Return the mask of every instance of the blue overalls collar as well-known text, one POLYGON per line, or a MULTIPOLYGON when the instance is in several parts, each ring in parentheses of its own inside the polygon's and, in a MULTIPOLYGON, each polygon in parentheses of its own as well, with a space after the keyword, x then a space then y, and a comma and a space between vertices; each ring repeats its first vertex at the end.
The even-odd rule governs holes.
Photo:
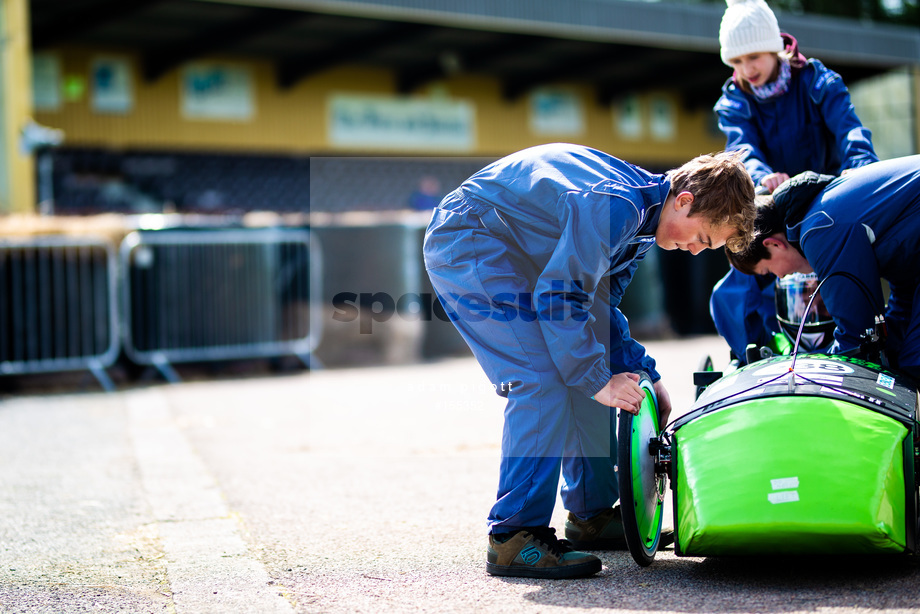
POLYGON ((670 180, 665 176, 660 176, 660 183, 651 184, 641 190, 644 199, 643 207, 640 211, 640 220, 636 236, 631 243, 654 243, 663 204, 666 200, 670 190, 670 180))
MULTIPOLYGON (((592 192, 622 199, 629 203, 635 208, 638 216, 638 223, 636 232, 629 244, 646 244, 654 242, 654 236, 658 226, 661 212, 661 206, 665 201, 670 190, 670 179, 665 175, 647 175, 647 184, 639 186, 631 183, 624 183, 615 179, 610 179, 597 183, 590 188, 592 192), (641 195, 641 202, 636 202, 635 196, 637 192, 641 195)), ((612 202, 623 202, 621 199, 612 202)))

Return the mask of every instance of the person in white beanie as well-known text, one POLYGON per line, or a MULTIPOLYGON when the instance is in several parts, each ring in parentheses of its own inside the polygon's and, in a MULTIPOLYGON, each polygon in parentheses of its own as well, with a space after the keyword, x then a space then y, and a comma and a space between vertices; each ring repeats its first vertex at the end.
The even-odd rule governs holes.
POLYGON ((766 55, 782 53, 786 46, 783 40, 776 17, 764 0, 727 0, 727 8, 722 19, 719 36, 722 61, 728 65, 733 66, 732 60, 750 54, 766 55))
MULTIPOLYGON (((722 94, 714 108, 720 129, 726 136, 726 150, 744 150, 744 164, 760 191, 770 193, 791 176, 807 171, 830 175, 838 175, 878 160, 872 144, 870 131, 862 125, 851 102, 848 90, 839 74, 827 68, 818 59, 806 59, 798 50, 798 43, 791 35, 781 32, 776 16, 764 0, 728 0, 719 31, 722 61, 734 71, 723 86, 722 94)), ((727 341, 734 355, 743 363, 746 345, 768 346, 779 329, 775 316, 773 276, 747 276, 731 270, 716 286, 710 300, 710 311, 717 330, 727 341)))

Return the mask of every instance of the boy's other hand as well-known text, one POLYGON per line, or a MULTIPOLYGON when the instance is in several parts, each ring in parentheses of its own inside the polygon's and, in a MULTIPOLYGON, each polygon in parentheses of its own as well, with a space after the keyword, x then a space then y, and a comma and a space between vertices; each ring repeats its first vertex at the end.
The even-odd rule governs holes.
POLYGON ((634 373, 620 373, 613 376, 601 390, 595 394, 594 399, 605 405, 618 408, 633 414, 638 414, 641 403, 645 396, 645 392, 638 384, 640 376, 634 373))
POLYGON ((667 424, 672 408, 669 394, 662 383, 662 379, 653 384, 657 397, 659 417, 659 425, 662 431, 667 424))
POLYGON ((760 182, 771 194, 777 187, 790 178, 788 174, 784 173, 772 173, 762 178, 760 182))

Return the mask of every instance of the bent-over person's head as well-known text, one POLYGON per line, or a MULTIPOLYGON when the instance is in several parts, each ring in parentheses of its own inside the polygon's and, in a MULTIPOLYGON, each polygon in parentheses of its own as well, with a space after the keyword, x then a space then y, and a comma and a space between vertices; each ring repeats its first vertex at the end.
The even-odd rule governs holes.
POLYGON ((693 197, 688 217, 703 217, 712 227, 728 227, 734 229, 725 244, 728 251, 737 252, 744 250, 753 238, 755 215, 755 189, 752 179, 741 161, 743 152, 735 151, 702 155, 669 172, 671 197, 689 192, 693 197))
POLYGON ((771 250, 765 243, 778 236, 785 236, 785 228, 783 215, 777 208, 771 195, 756 197, 756 216, 754 224, 754 236, 747 248, 739 252, 725 251, 730 264, 741 272, 750 275, 760 274, 762 268, 761 263, 772 258, 771 250))

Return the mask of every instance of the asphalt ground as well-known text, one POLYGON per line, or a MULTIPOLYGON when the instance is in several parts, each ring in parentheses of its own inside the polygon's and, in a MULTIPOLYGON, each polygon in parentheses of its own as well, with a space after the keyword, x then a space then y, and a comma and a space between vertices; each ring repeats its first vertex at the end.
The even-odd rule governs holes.
MULTIPOLYGON (((385 612, 757 612, 904 612, 920 610, 920 567, 914 557, 683 558, 663 550, 649 568, 638 567, 626 551, 600 553, 605 568, 591 579, 556 581, 491 577, 485 572, 486 516, 495 495, 503 403, 471 358, 462 357, 414 366, 323 370, 284 375, 226 377, 175 384, 150 383, 114 391, 23 392, 0 400, 0 612, 285 612, 374 613, 385 612)), ((647 343, 660 366, 678 415, 693 402, 692 372, 703 354, 711 354, 720 369, 729 350, 717 337, 647 343)), ((553 524, 561 533, 565 512, 558 504, 553 524)))

